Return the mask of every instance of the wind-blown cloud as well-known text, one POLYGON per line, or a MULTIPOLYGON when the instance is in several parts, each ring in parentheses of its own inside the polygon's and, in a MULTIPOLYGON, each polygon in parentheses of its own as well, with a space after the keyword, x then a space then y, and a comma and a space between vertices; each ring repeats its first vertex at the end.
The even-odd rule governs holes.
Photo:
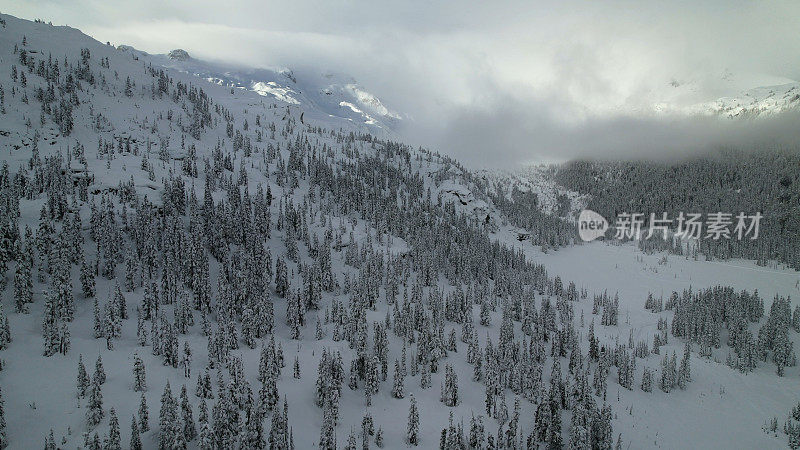
POLYGON ((476 165, 509 165, 538 160, 560 160, 582 155, 671 156, 711 146, 766 139, 788 142, 793 138, 791 119, 742 123, 654 114, 654 105, 681 106, 716 99, 733 86, 744 88, 755 79, 800 79, 800 42, 795 35, 800 26, 800 3, 793 1, 754 2, 739 0, 716 0, 708 2, 610 1, 411 2, 312 1, 308 2, 212 1, 134 2, 35 0, 24 2, 0 0, 0 10, 27 18, 39 18, 79 28, 98 39, 158 53, 181 47, 198 57, 254 66, 304 67, 350 74, 393 109, 405 112, 413 118, 403 132, 412 142, 426 144, 476 165), (723 73, 735 74, 740 84, 720 83, 723 73), (689 86, 678 90, 670 87, 672 80, 689 86))

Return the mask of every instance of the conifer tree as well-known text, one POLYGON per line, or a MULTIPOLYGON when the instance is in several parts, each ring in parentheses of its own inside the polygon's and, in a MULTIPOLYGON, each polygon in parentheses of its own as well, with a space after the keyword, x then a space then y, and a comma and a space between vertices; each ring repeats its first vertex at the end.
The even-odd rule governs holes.
POLYGON ((120 426, 119 421, 114 408, 112 407, 109 412, 109 433, 106 444, 103 448, 110 450, 122 450, 121 441, 120 430, 120 426))
POLYGON ((177 403, 171 392, 169 381, 167 381, 161 399, 161 405, 159 417, 159 449, 171 449, 175 443, 176 429, 180 429, 177 412, 177 403))
POLYGON ((415 397, 412 395, 411 397, 406 436, 407 443, 416 447, 419 443, 419 414, 417 408, 415 397))
POLYGON ((141 310, 137 307, 137 344, 143 347, 147 345, 147 333, 145 329, 145 320, 141 310))
POLYGON ((395 398, 401 399, 405 397, 404 382, 404 376, 400 368, 399 362, 395 359, 395 366, 393 383, 392 396, 395 398))
POLYGON ((33 302, 33 288, 32 273, 28 257, 22 256, 18 262, 14 277, 14 290, 15 312, 20 313, 28 313, 28 304, 33 302))
MULTIPOLYGON (((58 352, 60 343, 59 333, 61 318, 58 307, 58 298, 52 292, 44 292, 45 302, 44 313, 42 322, 43 344, 43 355, 48 357, 53 355, 58 352)), ((4 346, 4 339, 0 338, 0 347, 4 346)))
POLYGON ((79 357, 78 367, 77 384, 78 397, 81 398, 85 396, 88 389, 90 385, 90 380, 82 359, 82 354, 80 354, 79 357))
POLYGON ((134 354, 134 365, 133 369, 134 381, 134 391, 138 392, 146 390, 146 376, 144 363, 138 354, 134 354))
POLYGON ((139 420, 139 428, 142 433, 150 431, 149 418, 149 410, 144 392, 142 392, 141 397, 140 404, 138 412, 139 420))
MULTIPOLYGON (((70 332, 67 323, 62 322, 60 326, 59 335, 59 351, 62 355, 66 355, 69 351, 71 344, 70 332)), ((5 321, 5 325, 3 328, 3 334, 6 336, 10 336, 10 332, 8 330, 8 322, 6 317, 5 321)), ((10 340, 8 337, 5 339, 10 340)))
POLYGON ((652 373, 648 367, 645 367, 642 377, 641 387, 642 391, 647 392, 652 392, 652 373))
POLYGON ((200 398, 207 399, 213 398, 211 382, 210 376, 208 368, 206 368, 204 374, 198 373, 197 383, 195 393, 196 396, 200 398))
MULTIPOLYGON (((470 422, 469 442, 468 440, 469 448, 473 449, 484 448, 485 437, 485 433, 482 416, 478 416, 477 421, 473 413, 470 422)), ((531 448, 531 445, 528 445, 528 448, 531 448)))
POLYGON ((183 351, 181 359, 180 364, 183 369, 185 377, 190 378, 191 376, 191 370, 192 352, 190 347, 188 341, 184 341, 183 351))
POLYGON ((95 369, 93 377, 98 379, 100 384, 104 384, 106 381, 106 374, 104 370, 102 359, 101 355, 98 355, 98 359, 96 360, 95 369))
POLYGON ((101 378, 97 372, 96 372, 92 380, 92 383, 89 392, 89 397, 86 414, 89 425, 94 426, 98 424, 102 419, 104 415, 103 407, 103 398, 101 390, 101 378))
POLYGON ((590 450, 592 447, 592 443, 590 431, 590 423, 589 412, 587 411, 583 402, 579 401, 573 409, 569 431, 569 440, 568 444, 570 449, 577 449, 590 450))
POLYGON ((289 287, 287 269, 286 264, 283 258, 278 258, 276 265, 275 285, 276 293, 281 297, 285 297, 289 287))
POLYGON ((117 314, 113 310, 113 306, 107 303, 104 309, 103 330, 103 335, 106 340, 106 347, 109 351, 114 349, 114 340, 118 334, 117 314))
POLYGON ((141 450, 143 449, 141 440, 140 433, 139 425, 137 424, 136 417, 132 415, 130 446, 129 444, 130 450, 141 450))
POLYGON ((459 402, 459 398, 457 376, 455 372, 451 366, 448 363, 445 367, 445 378, 441 393, 441 401, 446 405, 450 407, 456 406, 459 402))
POLYGON ((93 303, 94 309, 93 319, 94 327, 94 337, 97 338, 103 337, 105 332, 105 325, 102 318, 99 306, 98 300, 95 296, 93 303))
POLYGON ((320 450, 334 450, 337 448, 336 443, 336 438, 335 425, 330 408, 326 405, 323 409, 323 418, 322 425, 320 430, 319 447, 320 450))
POLYGON ((102 444, 98 433, 96 432, 95 432, 91 441, 88 446, 89 450, 102 450, 102 444))
POLYGON ((45 439, 45 444, 44 449, 47 450, 56 450, 56 446, 55 442, 54 433, 53 429, 51 428, 48 435, 45 439))
POLYGON ((374 423, 371 414, 368 412, 363 416, 362 421, 361 433, 362 439, 362 448, 369 448, 369 437, 374 435, 374 423))
POLYGON ((194 440, 197 435, 196 428, 193 417, 192 408, 189 402, 186 386, 183 384, 180 395, 181 403, 181 407, 183 427, 183 432, 186 442, 194 440))
POLYGON ((690 356, 690 343, 687 341, 684 348, 684 353, 679 366, 677 376, 677 383, 680 389, 686 389, 687 384, 691 381, 690 356))
POLYGON ((299 358, 296 354, 293 367, 293 378, 296 379, 300 379, 301 377, 299 358))
POLYGON ((215 448, 213 431, 207 420, 200 422, 200 427, 198 443, 198 448, 202 450, 211 450, 215 448))

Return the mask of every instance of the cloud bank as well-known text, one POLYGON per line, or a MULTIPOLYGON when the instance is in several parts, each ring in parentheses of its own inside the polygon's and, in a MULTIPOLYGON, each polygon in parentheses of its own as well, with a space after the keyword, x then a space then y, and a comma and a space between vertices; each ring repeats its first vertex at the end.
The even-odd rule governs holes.
POLYGON ((26 1, 0 0, 0 10, 26 18, 37 18, 77 27, 99 40, 131 45, 154 54, 181 47, 200 58, 261 67, 284 66, 350 74, 393 109, 405 112, 412 118, 402 131, 411 142, 429 145, 475 166, 512 166, 523 162, 556 161, 580 156, 673 157, 714 146, 759 142, 790 143, 798 138, 792 127, 797 118, 743 122, 654 114, 653 105, 666 104, 678 107, 715 99, 736 89, 800 78, 800 40, 795 38, 800 25, 800 3, 793 1, 754 2, 738 0, 715 0, 704 2, 604 1, 414 2, 312 1, 308 2, 230 1, 223 4, 209 1, 133 2, 38 0, 26 1))

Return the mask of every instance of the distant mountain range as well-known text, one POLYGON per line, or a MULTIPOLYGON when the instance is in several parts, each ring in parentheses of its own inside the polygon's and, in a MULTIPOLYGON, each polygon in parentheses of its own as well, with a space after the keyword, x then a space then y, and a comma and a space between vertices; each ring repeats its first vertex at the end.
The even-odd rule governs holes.
POLYGON ((747 75, 724 71, 721 75, 710 79, 685 81, 673 78, 658 95, 659 100, 654 105, 654 110, 658 113, 675 113, 693 116, 693 115, 718 116, 725 118, 742 118, 771 117, 789 111, 796 111, 800 106, 800 82, 787 78, 753 74, 747 75))

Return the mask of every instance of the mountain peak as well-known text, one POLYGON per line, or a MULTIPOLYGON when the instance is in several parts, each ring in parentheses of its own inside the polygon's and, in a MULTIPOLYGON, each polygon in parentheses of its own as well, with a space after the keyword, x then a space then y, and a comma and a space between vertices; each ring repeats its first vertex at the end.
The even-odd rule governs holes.
POLYGON ((169 58, 173 60, 183 61, 187 61, 191 59, 189 53, 182 49, 175 49, 171 51, 170 51, 168 55, 169 58))

